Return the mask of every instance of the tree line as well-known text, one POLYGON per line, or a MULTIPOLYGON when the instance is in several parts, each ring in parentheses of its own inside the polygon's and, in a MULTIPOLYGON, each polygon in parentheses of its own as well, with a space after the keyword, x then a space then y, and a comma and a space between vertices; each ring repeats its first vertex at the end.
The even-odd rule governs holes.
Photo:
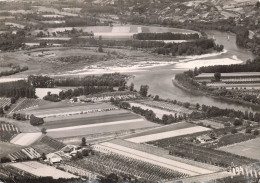
POLYGON ((104 86, 117 87, 124 86, 126 83, 127 76, 119 73, 114 73, 110 74, 104 74, 100 76, 96 76, 94 75, 90 76, 86 76, 82 78, 63 78, 65 79, 59 78, 55 79, 55 85, 58 86, 104 86))
POLYGON ((37 88, 53 88, 54 86, 54 79, 47 76, 37 75, 32 75, 28 76, 28 83, 34 87, 37 88))
POLYGON ((201 67, 198 69, 199 73, 213 73, 218 72, 222 73, 239 72, 260 72, 260 57, 256 57, 256 58, 252 60, 249 60, 245 63, 247 64, 238 64, 224 65, 206 66, 201 67))
POLYGON ((5 51, 13 50, 18 49, 24 46, 25 34, 26 33, 22 30, 18 30, 16 34, 8 33, 0 34, 0 50, 5 51))
POLYGON ((199 35, 196 33, 191 34, 187 34, 175 33, 167 32, 165 33, 142 33, 134 34, 133 37, 134 39, 143 40, 188 40, 199 39, 199 35))
POLYGON ((10 98, 12 97, 17 98, 24 97, 31 98, 35 98, 35 88, 29 84, 29 83, 24 80, 22 80, 13 82, 0 83, 0 97, 6 97, 10 98))
POLYGON ((177 43, 168 43, 161 47, 155 49, 154 52, 160 54, 167 55, 171 54, 172 56, 189 55, 199 55, 204 54, 211 53, 214 51, 220 52, 223 51, 224 46, 222 45, 215 44, 214 40, 212 39, 206 39, 202 38, 204 39, 198 39, 194 41, 189 42, 177 43))

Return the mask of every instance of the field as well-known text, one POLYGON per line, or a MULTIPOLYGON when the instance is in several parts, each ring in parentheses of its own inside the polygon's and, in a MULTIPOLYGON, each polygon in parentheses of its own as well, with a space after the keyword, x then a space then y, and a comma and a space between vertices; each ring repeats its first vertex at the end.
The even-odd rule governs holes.
POLYGON ((120 140, 112 140, 114 141, 102 143, 98 145, 96 145, 94 149, 101 151, 108 151, 135 159, 145 162, 149 163, 166 168, 172 170, 176 171, 189 175, 193 176, 196 175, 209 173, 213 172, 212 170, 208 170, 204 168, 177 161, 175 159, 171 159, 171 157, 168 153, 164 154, 158 153, 156 149, 158 148, 152 148, 154 147, 149 148, 149 146, 141 144, 137 144, 120 140))
POLYGON ((40 138, 42 135, 42 133, 38 132, 40 133, 21 133, 16 136, 10 141, 11 143, 23 146, 27 146, 30 145, 40 138))
POLYGON ((53 130, 55 131, 48 130, 48 135, 54 138, 72 137, 77 136, 81 136, 93 134, 97 134, 111 132, 116 132, 125 130, 138 129, 154 127, 158 126, 159 125, 143 120, 130 120, 128 121, 124 121, 121 123, 116 122, 106 123, 100 123, 95 125, 89 125, 82 127, 83 126, 79 126, 79 128, 64 129, 55 129, 53 130), (57 131, 54 130, 59 130, 57 131))
POLYGON ((55 178, 53 179, 66 178, 75 178, 77 177, 69 173, 59 170, 54 167, 45 165, 41 163, 34 161, 28 161, 26 162, 14 163, 10 164, 10 166, 17 169, 21 171, 21 170, 34 175, 38 177, 47 177, 49 176, 55 178))
POLYGON ((9 142, 14 135, 18 133, 19 133, 19 129, 15 126, 12 124, 0 121, 0 141, 9 142))
POLYGON ((77 115, 76 114, 74 119, 66 119, 51 121, 45 121, 45 123, 43 126, 47 129, 65 128, 66 127, 75 126, 88 125, 102 123, 107 123, 117 121, 127 120, 140 119, 140 117, 131 113, 127 112, 123 113, 115 114, 105 114, 97 116, 90 117, 86 116, 77 115))
POLYGON ((0 148, 1 146, 0 151, 0 157, 6 156, 8 153, 14 152, 20 150, 22 147, 18 145, 8 143, 4 142, 1 142, 0 140, 0 148))
POLYGON ((51 92, 51 94, 55 94, 59 95, 59 93, 63 90, 56 88, 36 88, 36 96, 40 98, 40 99, 44 99, 42 98, 47 95, 48 92, 51 92))
POLYGON ((60 102, 56 104, 55 103, 53 104, 51 103, 38 108, 34 110, 27 111, 26 113, 30 115, 33 114, 36 116, 41 117, 46 117, 63 116, 75 114, 79 114, 97 112, 101 112, 107 110, 112 110, 116 109, 115 107, 107 103, 97 104, 69 104, 65 102, 60 102))
POLYGON ((45 136, 41 138, 41 139, 37 141, 33 144, 32 143, 32 147, 36 150, 41 154, 43 153, 47 154, 52 153, 58 151, 65 146, 64 144, 56 140, 49 137, 49 136, 45 136))
POLYGON ((38 99, 32 99, 23 98, 19 99, 16 103, 15 106, 10 112, 10 113, 19 112, 25 110, 26 110, 37 107, 43 105, 48 104, 49 102, 44 100, 38 99))
POLYGON ((243 142, 227 146, 223 147, 222 146, 219 150, 228 152, 242 156, 244 156, 246 157, 260 160, 260 138, 258 138, 256 139, 250 140, 243 142))
POLYGON ((193 126, 195 127, 190 127, 182 129, 175 130, 158 133, 154 133, 154 134, 140 136, 132 138, 128 138, 125 140, 137 143, 143 143, 153 141, 170 138, 184 135, 196 133, 201 132, 208 131, 211 129, 199 126, 193 126))
POLYGON ((167 125, 162 126, 148 130, 138 133, 124 137, 125 138, 132 138, 136 137, 149 135, 165 132, 176 130, 188 128, 196 126, 196 125, 190 123, 184 122, 178 122, 178 123, 167 125))
POLYGON ((224 128, 224 124, 218 121, 210 119, 204 119, 206 120, 201 120, 191 121, 194 123, 199 124, 201 123, 206 126, 210 126, 212 128, 217 129, 224 128))

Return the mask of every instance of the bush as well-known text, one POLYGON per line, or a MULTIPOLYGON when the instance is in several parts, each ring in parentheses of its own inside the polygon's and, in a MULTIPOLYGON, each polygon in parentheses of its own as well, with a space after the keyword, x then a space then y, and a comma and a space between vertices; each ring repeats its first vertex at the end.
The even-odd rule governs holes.
POLYGON ((236 119, 233 124, 235 126, 239 126, 243 124, 242 120, 236 119))
POLYGON ((259 131, 257 130, 258 129, 254 130, 253 134, 255 135, 259 135, 259 131))
POLYGON ((245 134, 246 133, 251 133, 252 131, 252 129, 250 128, 246 128, 245 134))
POLYGON ((232 128, 234 129, 231 129, 231 133, 233 134, 237 133, 237 129, 236 128, 232 128))
POLYGON ((44 123, 44 122, 43 118, 39 118, 35 116, 32 114, 30 117, 30 124, 34 126, 40 125, 44 123))

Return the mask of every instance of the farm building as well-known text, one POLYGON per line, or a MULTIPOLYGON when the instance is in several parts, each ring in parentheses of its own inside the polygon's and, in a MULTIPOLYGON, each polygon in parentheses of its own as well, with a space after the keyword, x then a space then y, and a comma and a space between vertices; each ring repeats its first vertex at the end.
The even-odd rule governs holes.
POLYGON ((213 138, 209 137, 209 135, 201 135, 203 136, 199 136, 195 139, 201 143, 204 143, 212 141, 212 139, 213 138))
POLYGON ((54 153, 51 153, 46 155, 47 160, 50 164, 54 164, 59 163, 62 161, 62 158, 58 155, 54 153))

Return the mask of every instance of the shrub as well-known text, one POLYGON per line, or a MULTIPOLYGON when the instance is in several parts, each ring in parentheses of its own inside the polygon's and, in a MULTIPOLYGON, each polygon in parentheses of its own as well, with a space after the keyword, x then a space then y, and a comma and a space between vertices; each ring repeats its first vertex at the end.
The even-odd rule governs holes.
POLYGON ((259 131, 257 130, 258 129, 254 130, 253 134, 255 135, 259 135, 259 131))
POLYGON ((243 124, 242 120, 236 119, 233 124, 235 126, 239 126, 243 124))
POLYGON ((44 122, 43 118, 39 118, 35 116, 32 114, 30 117, 30 124, 34 126, 36 126, 44 123, 44 122))
POLYGON ((246 133, 251 133, 252 131, 252 129, 250 128, 246 128, 245 134, 246 133))
POLYGON ((233 134, 237 133, 237 129, 236 128, 232 128, 234 129, 231 129, 231 133, 233 134))

